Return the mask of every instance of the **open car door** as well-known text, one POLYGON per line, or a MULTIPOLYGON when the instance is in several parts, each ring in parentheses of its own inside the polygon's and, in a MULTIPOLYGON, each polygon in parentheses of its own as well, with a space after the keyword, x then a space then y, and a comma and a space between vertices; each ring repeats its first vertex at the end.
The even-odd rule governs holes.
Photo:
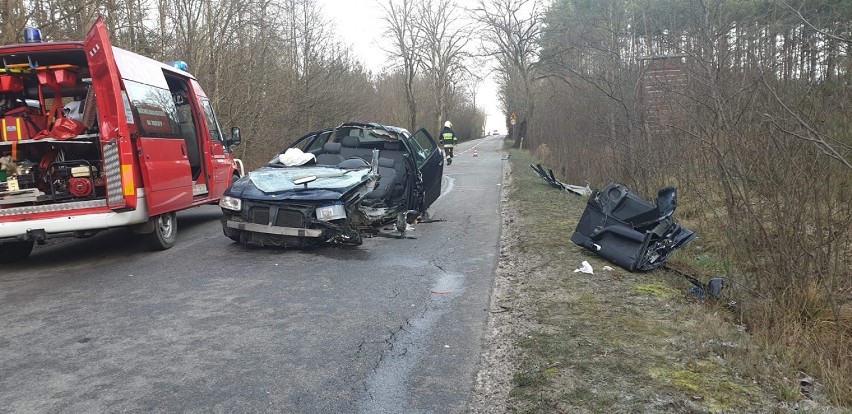
POLYGON ((409 143, 414 154, 417 166, 422 176, 425 193, 423 209, 428 208, 440 195, 444 161, 436 143, 425 128, 421 128, 410 138, 409 143))

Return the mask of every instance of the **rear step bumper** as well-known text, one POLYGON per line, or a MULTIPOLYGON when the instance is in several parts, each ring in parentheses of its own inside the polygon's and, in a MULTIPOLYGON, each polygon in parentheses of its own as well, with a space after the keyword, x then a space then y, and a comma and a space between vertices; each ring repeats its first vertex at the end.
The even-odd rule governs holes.
POLYGON ((112 211, 100 213, 78 214, 73 210, 68 210, 65 216, 42 219, 34 219, 22 221, 0 222, 0 239, 26 239, 28 232, 36 231, 43 232, 48 235, 54 234, 92 230, 102 230, 110 228, 127 226, 135 224, 145 223, 149 219, 145 197, 140 194, 137 198, 137 208, 131 211, 117 212, 112 211))

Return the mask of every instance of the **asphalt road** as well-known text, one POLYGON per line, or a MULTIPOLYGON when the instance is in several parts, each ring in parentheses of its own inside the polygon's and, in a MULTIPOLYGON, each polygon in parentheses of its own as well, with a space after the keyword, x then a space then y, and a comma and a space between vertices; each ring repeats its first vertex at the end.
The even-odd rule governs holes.
POLYGON ((88 239, 63 241, 37 247, 27 263, 5 266, 0 273, 0 412, 105 412, 140 411, 336 413, 464 413, 474 389, 499 243, 499 194, 502 163, 502 140, 495 137, 468 142, 457 148, 454 164, 445 167, 444 194, 432 207, 431 216, 436 222, 417 224, 409 239, 369 238, 360 247, 299 250, 248 249, 222 236, 218 206, 205 206, 178 214, 178 245, 164 252, 147 252, 141 242, 122 229, 105 232, 88 239))

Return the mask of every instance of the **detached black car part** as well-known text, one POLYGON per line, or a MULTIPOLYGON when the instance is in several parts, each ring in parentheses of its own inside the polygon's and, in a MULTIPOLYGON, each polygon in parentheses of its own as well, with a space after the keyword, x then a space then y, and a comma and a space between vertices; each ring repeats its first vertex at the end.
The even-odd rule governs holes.
POLYGON ((530 167, 534 172, 538 176, 547 182, 551 187, 563 190, 581 196, 587 196, 591 194, 591 190, 588 185, 582 186, 573 185, 561 182, 556 179, 551 168, 546 171, 541 164, 529 164, 530 167))
POLYGON ((651 204, 633 193, 623 185, 616 183, 610 183, 602 190, 595 190, 590 196, 585 210, 571 238, 572 242, 591 251, 629 271, 650 270, 662 265, 674 251, 695 239, 698 235, 674 222, 673 214, 676 207, 676 188, 672 186, 659 190, 656 205, 651 204))

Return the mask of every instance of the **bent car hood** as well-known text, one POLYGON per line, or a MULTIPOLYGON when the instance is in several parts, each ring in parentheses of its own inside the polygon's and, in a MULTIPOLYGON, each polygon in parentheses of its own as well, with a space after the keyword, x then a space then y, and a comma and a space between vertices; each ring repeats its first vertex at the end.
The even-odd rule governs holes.
POLYGON ((239 180, 227 191, 225 195, 246 199, 273 201, 280 200, 302 200, 306 201, 337 200, 349 192, 359 187, 368 185, 370 181, 370 169, 347 170, 331 167, 310 166, 308 167, 288 167, 282 168, 266 167, 253 171, 239 180), (296 185, 293 181, 314 175, 317 179, 309 183, 296 185))

